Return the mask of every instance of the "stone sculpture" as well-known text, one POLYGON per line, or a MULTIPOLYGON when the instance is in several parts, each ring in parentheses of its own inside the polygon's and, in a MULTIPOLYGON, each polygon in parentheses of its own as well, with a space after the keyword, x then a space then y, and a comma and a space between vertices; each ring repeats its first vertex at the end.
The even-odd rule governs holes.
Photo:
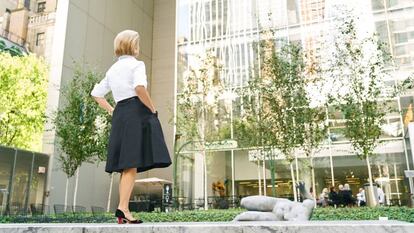
POLYGON ((263 196, 252 196, 246 197, 241 200, 241 206, 249 210, 236 216, 233 221, 307 221, 311 218, 312 214, 315 204, 313 197, 306 191, 304 183, 300 182, 297 186, 304 200, 303 202, 296 202, 288 200, 288 199, 263 196))

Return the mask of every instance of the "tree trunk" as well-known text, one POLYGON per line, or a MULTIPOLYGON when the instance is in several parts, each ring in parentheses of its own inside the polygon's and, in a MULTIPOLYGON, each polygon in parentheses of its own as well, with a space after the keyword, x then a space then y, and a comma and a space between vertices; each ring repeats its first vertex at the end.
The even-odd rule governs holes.
POLYGON ((262 189, 261 174, 260 163, 260 159, 257 160, 257 165, 258 179, 259 195, 262 196, 262 189))
POLYGON ((108 194, 107 207, 106 211, 109 212, 110 210, 111 199, 113 186, 113 181, 114 173, 111 174, 110 183, 109 192, 108 194))
POLYGON ((297 196, 296 183, 294 171, 293 166, 293 161, 291 161, 290 164, 291 174, 292 182, 292 186, 294 198, 294 201, 297 202, 297 196))
POLYGON ((76 204, 77 196, 78 186, 79 176, 79 172, 80 168, 78 168, 76 172, 75 184, 74 191, 73 206, 74 209, 75 207, 77 203, 76 204))
MULTIPOLYGON (((298 162, 298 158, 296 152, 294 153, 295 155, 295 162, 296 176, 296 180, 298 183, 300 179, 299 178, 299 173, 298 162)), ((297 196, 297 200, 300 200, 300 196, 297 196)), ((296 191, 298 191, 298 189, 296 187, 295 185, 296 191)))
POLYGON ((311 174, 312 178, 311 176, 312 182, 312 192, 313 190, 312 194, 314 201, 315 207, 317 207, 316 200, 316 190, 315 177, 314 166, 313 159, 313 155, 312 152, 310 156, 311 168, 311 174))
POLYGON ((208 210, 208 193, 207 176, 207 157, 206 159, 207 154, 204 148, 203 153, 204 158, 203 167, 204 167, 203 171, 204 177, 204 209, 207 210, 208 210))
POLYGON ((65 212, 67 208, 68 196, 68 189, 69 181, 69 177, 67 177, 66 182, 65 190, 64 205, 64 210, 65 212))
POLYGON ((263 168, 262 166, 263 170, 263 195, 266 196, 267 196, 267 189, 266 174, 266 170, 265 157, 263 157, 263 168))
MULTIPOLYGON (((374 198, 378 199, 379 198, 375 196, 374 189, 372 174, 369 160, 369 156, 366 156, 366 160, 368 169, 369 179, 370 188, 371 192, 371 196, 374 198)), ((377 203, 378 205, 378 202, 377 203)))
POLYGON ((274 162, 273 155, 270 162, 271 174, 271 178, 272 192, 272 196, 275 197, 276 197, 275 182, 275 171, 274 162))
POLYGON ((203 170, 204 194, 204 209, 207 210, 208 210, 208 194, 207 175, 207 160, 206 156, 207 156, 206 150, 205 133, 205 124, 206 110, 204 105, 205 101, 205 98, 203 98, 203 102, 201 113, 201 123, 199 132, 201 141, 202 143, 203 166, 203 170))

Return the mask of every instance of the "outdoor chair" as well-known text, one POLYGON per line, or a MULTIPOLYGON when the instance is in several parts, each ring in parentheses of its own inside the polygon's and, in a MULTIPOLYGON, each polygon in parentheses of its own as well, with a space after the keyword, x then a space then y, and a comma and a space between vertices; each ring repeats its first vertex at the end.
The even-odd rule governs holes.
POLYGON ((52 207, 54 208, 54 213, 57 214, 72 213, 73 211, 72 206, 67 206, 60 204, 56 204, 52 207))
POLYGON ((25 211, 22 209, 24 209, 21 204, 17 202, 13 202, 9 207, 8 211, 6 212, 10 215, 23 215, 25 211))
POLYGON ((184 206, 182 208, 185 210, 191 210, 193 209, 192 200, 191 198, 186 198, 185 196, 184 201, 182 205, 184 206))
POLYGON ((95 216, 103 215, 106 212, 104 208, 102 207, 95 206, 91 206, 92 215, 95 216))
POLYGON ((86 211, 86 207, 77 205, 75 206, 73 206, 73 213, 85 213, 86 211))
POLYGON ((194 209, 200 209, 204 208, 204 199, 202 198, 197 198, 199 199, 194 199, 193 206, 194 209))
POLYGON ((47 206, 43 204, 36 204, 32 203, 31 205, 30 203, 30 211, 33 217, 34 216, 46 214, 46 208, 47 206))
POLYGON ((229 204, 229 208, 236 208, 240 207, 240 198, 236 196, 229 196, 227 199, 229 204))

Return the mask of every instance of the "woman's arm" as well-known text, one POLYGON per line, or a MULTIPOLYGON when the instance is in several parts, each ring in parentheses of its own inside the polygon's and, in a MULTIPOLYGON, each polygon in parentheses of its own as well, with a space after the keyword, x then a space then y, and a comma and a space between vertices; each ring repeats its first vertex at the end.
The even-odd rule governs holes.
POLYGON ((111 115, 112 115, 114 108, 109 104, 105 98, 101 97, 93 97, 95 101, 99 104, 100 107, 104 109, 111 115))
POLYGON ((138 85, 137 87, 136 85, 135 91, 138 97, 144 105, 145 105, 150 109, 152 113, 155 113, 156 111, 152 101, 149 95, 149 94, 144 86, 140 85, 138 85))

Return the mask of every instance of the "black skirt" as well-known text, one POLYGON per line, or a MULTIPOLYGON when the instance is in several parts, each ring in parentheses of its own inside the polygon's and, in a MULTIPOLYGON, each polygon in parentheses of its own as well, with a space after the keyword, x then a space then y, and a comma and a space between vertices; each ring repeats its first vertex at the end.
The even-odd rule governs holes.
POLYGON ((112 126, 109 141, 109 146, 105 171, 109 173, 116 172, 121 172, 125 169, 130 168, 137 168, 138 173, 146 171, 155 168, 163 168, 171 165, 171 160, 167 149, 162 130, 157 114, 153 114, 137 97, 133 97, 118 102, 113 113, 112 122, 112 126))

